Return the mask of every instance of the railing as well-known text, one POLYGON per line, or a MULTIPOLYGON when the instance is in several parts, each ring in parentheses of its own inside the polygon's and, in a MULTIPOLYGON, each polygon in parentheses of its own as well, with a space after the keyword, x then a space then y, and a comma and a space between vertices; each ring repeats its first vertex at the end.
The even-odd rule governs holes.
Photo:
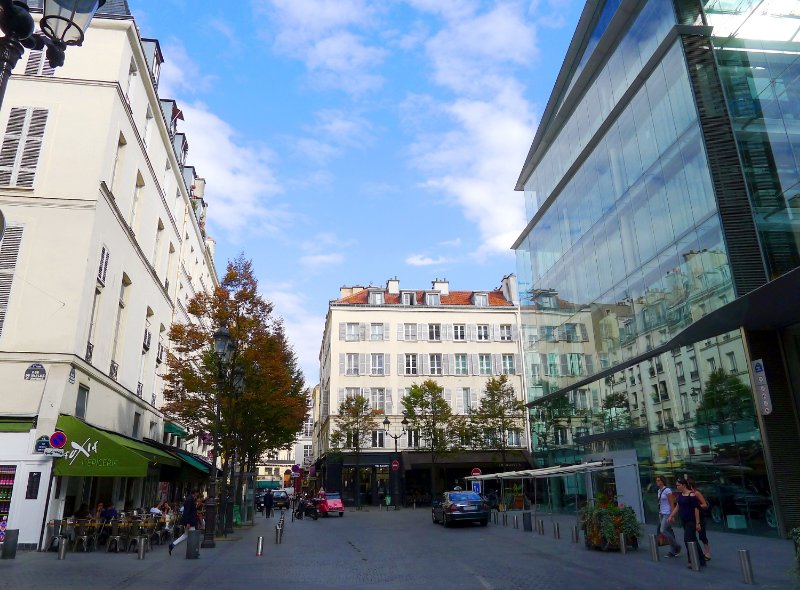
POLYGON ((157 364, 161 364, 163 362, 164 358, 164 353, 165 349, 163 345, 164 344, 159 343, 158 345, 156 358, 156 362, 157 364))
POLYGON ((93 348, 94 348, 93 344, 89 341, 88 340, 86 349, 85 358, 86 362, 91 364, 92 363, 93 353, 93 348))
POLYGON ((139 382, 137 384, 137 392, 136 390, 137 397, 142 398, 143 396, 143 383, 139 382))
POLYGON ((143 340, 143 351, 147 351, 149 350, 151 346, 152 334, 150 330, 145 330, 143 340))
POLYGON ((693 380, 698 380, 699 378, 699 371, 690 371, 690 378, 693 380))
POLYGON ((119 364, 112 360, 110 366, 109 375, 112 379, 116 381, 118 377, 119 364))

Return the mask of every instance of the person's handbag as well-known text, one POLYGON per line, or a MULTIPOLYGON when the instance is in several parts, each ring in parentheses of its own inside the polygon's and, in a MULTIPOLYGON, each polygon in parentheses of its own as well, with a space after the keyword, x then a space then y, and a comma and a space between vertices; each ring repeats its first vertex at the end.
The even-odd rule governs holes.
POLYGON ((665 546, 670 544, 666 536, 662 533, 658 533, 657 538, 657 542, 658 546, 665 546))

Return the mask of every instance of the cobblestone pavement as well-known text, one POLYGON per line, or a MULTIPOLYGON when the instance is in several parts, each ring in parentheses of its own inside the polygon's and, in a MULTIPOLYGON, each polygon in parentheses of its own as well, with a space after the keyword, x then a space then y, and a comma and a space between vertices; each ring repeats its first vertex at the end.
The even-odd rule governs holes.
POLYGON ((524 531, 513 527, 513 515, 507 525, 462 525, 447 529, 431 523, 430 510, 380 511, 374 509, 348 512, 341 518, 287 522, 282 544, 275 545, 274 519, 257 518, 255 526, 241 528, 227 540, 220 540, 214 550, 202 550, 199 560, 186 560, 184 546, 179 546, 170 558, 165 546, 155 546, 142 562, 135 554, 69 553, 64 561, 58 561, 55 553, 19 552, 15 560, 0 561, 0 589, 83 589, 254 588, 316 590, 358 589, 505 590, 562 590, 682 588, 724 589, 749 588, 741 580, 737 549, 749 548, 758 587, 781 589, 800 588, 793 570, 793 546, 787 541, 718 533, 711 537, 713 560, 703 573, 688 570, 684 558, 652 562, 647 546, 626 554, 592 551, 570 541, 570 529, 575 519, 559 518, 563 538, 553 539, 551 517, 544 515, 546 536, 524 531), (264 536, 264 556, 256 557, 257 536, 264 536))

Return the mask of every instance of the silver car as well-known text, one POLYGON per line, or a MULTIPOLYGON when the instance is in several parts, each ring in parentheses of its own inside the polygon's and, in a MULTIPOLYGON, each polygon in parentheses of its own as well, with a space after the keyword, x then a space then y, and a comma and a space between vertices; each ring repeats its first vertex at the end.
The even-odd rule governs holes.
POLYGON ((480 495, 474 492, 457 490, 444 493, 440 500, 434 500, 432 507, 432 520, 434 524, 441 523, 446 527, 455 522, 461 521, 478 522, 483 526, 487 526, 490 515, 490 510, 488 505, 480 495))

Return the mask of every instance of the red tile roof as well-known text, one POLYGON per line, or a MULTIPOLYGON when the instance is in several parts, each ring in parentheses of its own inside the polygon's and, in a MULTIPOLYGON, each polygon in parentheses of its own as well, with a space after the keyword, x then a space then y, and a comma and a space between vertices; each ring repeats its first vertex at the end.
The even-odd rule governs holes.
MULTIPOLYGON (((468 291, 450 291, 448 295, 440 295, 440 304, 443 306, 454 305, 473 306, 473 296, 474 292, 468 291)), ((340 304, 367 304, 370 290, 365 289, 347 297, 332 301, 333 303, 340 304)), ((488 301, 490 307, 509 307, 514 305, 505 298, 500 290, 488 292, 488 301)), ((389 294, 384 288, 384 305, 399 305, 401 300, 400 295, 396 294, 389 294)), ((416 305, 420 307, 436 307, 424 305, 425 293, 431 291, 415 291, 416 305)), ((376 292, 373 288, 371 292, 376 292)))

